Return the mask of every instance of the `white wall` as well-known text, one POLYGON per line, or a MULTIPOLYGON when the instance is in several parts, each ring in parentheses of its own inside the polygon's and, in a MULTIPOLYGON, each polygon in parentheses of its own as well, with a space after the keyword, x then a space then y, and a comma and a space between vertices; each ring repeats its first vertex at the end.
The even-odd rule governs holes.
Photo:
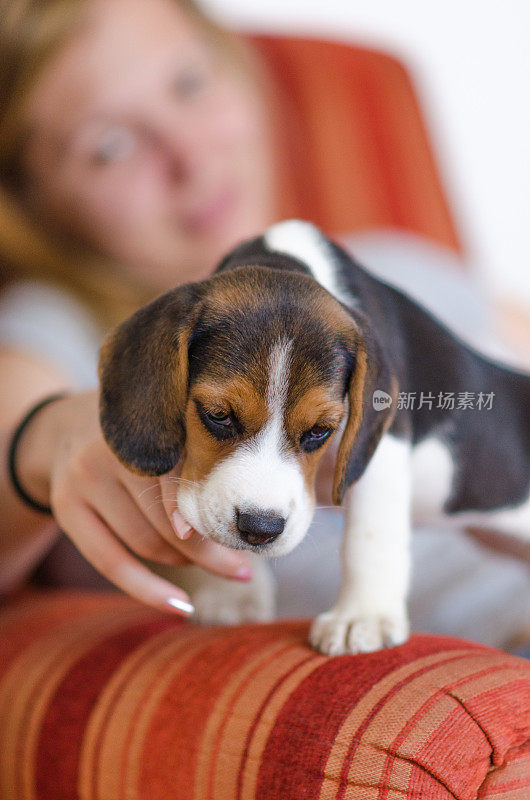
POLYGON ((512 295, 530 305, 530 247, 527 239, 530 226, 530 0, 398 0, 266 0, 204 0, 204 4, 216 17, 241 29, 279 31, 327 36, 379 46, 399 56, 413 72, 449 196, 473 260, 488 286, 496 293, 512 295))

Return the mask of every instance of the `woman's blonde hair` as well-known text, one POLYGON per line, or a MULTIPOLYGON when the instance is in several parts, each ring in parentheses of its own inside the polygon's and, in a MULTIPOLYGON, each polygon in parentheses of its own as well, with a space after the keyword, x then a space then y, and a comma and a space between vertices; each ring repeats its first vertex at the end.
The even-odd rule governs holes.
MULTIPOLYGON (((136 286, 111 263, 88 247, 46 229, 31 212, 24 200, 24 175, 23 162, 24 142, 23 108, 29 92, 45 65, 74 32, 81 19, 86 0, 0 0, 0 261, 6 281, 23 278, 43 280, 67 289, 91 307, 97 318, 105 327, 114 324, 151 298, 145 288, 136 286)), ((217 43, 237 55, 238 61, 242 55, 233 36, 221 29, 203 14, 193 0, 174 0, 196 20, 217 43)))

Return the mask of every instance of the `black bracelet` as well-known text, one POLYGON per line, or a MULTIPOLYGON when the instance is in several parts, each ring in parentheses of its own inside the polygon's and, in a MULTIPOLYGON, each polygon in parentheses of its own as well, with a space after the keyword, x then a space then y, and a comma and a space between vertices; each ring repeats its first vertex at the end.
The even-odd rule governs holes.
POLYGON ((39 512, 51 514, 52 510, 50 506, 41 503, 30 496, 22 486, 19 480, 16 469, 16 461, 17 447, 21 437, 29 423, 33 418, 42 408, 51 403, 66 396, 66 393, 56 393, 45 398, 31 408, 18 425, 13 434, 11 440, 8 453, 8 466, 9 474, 13 488, 18 496, 26 505, 39 512))

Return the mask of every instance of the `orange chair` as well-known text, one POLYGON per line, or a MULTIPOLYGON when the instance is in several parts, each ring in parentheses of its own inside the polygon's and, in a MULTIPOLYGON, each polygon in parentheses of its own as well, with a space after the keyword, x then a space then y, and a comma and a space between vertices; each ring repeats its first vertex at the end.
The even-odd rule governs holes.
POLYGON ((252 41, 268 66, 276 92, 278 137, 286 181, 286 216, 296 216, 313 221, 331 235, 374 229, 398 229, 417 234, 459 252, 462 248, 443 190, 423 119, 407 72, 398 61, 381 52, 331 42, 277 37, 256 37, 252 41))

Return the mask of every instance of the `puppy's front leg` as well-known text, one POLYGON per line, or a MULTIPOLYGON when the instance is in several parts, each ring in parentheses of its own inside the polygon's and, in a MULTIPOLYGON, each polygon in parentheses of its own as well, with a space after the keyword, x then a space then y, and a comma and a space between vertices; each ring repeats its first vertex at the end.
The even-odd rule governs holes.
POLYGON ((332 655, 366 652, 403 643, 408 637, 409 629, 406 605, 410 570, 411 495, 410 444, 388 434, 380 442, 363 476, 346 493, 344 502, 346 515, 342 552, 343 580, 337 604, 328 612, 320 615, 314 620, 310 635, 311 644, 321 652, 332 655))
POLYGON ((211 625, 234 625, 250 622, 267 622, 275 617, 275 584, 273 575, 264 558, 252 555, 253 578, 247 582, 241 582, 215 575, 197 566, 191 566, 172 568, 174 582, 187 592, 196 610, 192 620, 211 625))

